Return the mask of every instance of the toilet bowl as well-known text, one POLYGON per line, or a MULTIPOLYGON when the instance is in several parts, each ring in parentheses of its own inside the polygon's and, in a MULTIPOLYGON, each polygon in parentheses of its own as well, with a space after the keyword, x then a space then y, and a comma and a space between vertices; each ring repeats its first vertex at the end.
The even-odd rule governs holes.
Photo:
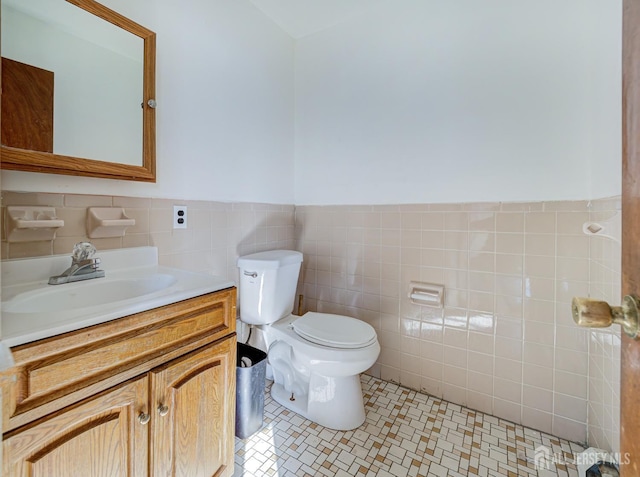
POLYGON ((380 348, 375 331, 370 325, 360 320, 340 315, 310 312, 300 317, 291 314, 302 257, 300 252, 277 250, 248 255, 237 259, 240 273, 239 300, 241 321, 250 325, 252 341, 248 342, 268 352, 268 360, 274 381, 271 390, 271 395, 275 401, 308 419, 326 427, 339 430, 349 430, 360 426, 366 420, 359 375, 374 364, 380 352, 380 348))
POLYGON ((374 329, 362 321, 338 315, 309 312, 301 317, 290 315, 270 326, 266 333, 269 342, 268 361, 272 368, 274 379, 270 394, 277 402, 310 420, 329 428, 340 430, 349 430, 359 427, 366 420, 359 374, 370 368, 375 362, 381 350, 374 329))

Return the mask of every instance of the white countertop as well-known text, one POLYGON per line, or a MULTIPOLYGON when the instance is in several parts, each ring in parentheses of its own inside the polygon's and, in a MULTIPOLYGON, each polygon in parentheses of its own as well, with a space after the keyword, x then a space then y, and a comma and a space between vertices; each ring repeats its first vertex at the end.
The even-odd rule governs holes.
POLYGON ((95 253, 102 261, 100 268, 106 272, 106 277, 59 285, 48 285, 48 277, 62 273, 71 263, 69 255, 2 261, 2 306, 1 323, 2 341, 10 347, 82 328, 235 286, 234 282, 214 275, 190 272, 158 265, 157 249, 153 246, 127 249, 113 250, 95 253), (131 296, 120 299, 101 294, 101 288, 118 290, 118 285, 148 281, 158 277, 163 284, 161 288, 149 291, 139 296, 131 296), (93 304, 91 299, 94 295, 99 303, 93 304), (46 305, 51 299, 51 307, 46 305))

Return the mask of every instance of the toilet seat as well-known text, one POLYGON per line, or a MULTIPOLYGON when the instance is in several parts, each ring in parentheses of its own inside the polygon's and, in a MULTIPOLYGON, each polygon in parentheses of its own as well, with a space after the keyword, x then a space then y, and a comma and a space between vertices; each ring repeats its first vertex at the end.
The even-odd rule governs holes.
POLYGON ((327 347, 345 349, 353 349, 362 348, 370 345, 377 341, 377 336, 373 327, 366 323, 360 320, 340 315, 313 312, 309 312, 304 315, 293 322, 292 327, 296 334, 302 338, 313 343, 327 347))

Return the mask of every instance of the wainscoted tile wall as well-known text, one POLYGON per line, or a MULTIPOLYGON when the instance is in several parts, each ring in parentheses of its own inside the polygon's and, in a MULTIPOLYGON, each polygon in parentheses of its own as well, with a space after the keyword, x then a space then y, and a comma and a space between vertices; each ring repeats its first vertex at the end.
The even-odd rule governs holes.
MULTIPOLYGON (((589 335, 588 441, 591 446, 620 452, 619 432, 620 426, 620 356, 621 348, 620 327, 616 326, 608 329, 592 330, 589 335)), ((602 299, 613 305, 619 305, 621 301, 621 289, 620 200, 594 200, 591 215, 592 221, 607 225, 607 229, 614 239, 596 236, 590 239, 590 291, 593 298, 602 299)))
POLYGON ((305 310, 341 313, 363 319, 376 327, 383 351, 369 374, 568 439, 618 451, 619 405, 619 335, 617 330, 593 331, 576 329, 570 315, 570 300, 573 295, 589 296, 620 302, 620 244, 608 238, 586 236, 582 231, 584 221, 609 219, 620 207, 619 199, 578 202, 398 205, 388 206, 332 206, 328 207, 187 201, 125 197, 2 191, 2 205, 53 205, 65 224, 53 242, 7 243, 3 229, 0 253, 3 259, 70 252, 74 243, 86 239, 85 220, 88 206, 120 206, 136 221, 123 238, 92 240, 99 250, 146 245, 158 246, 161 264, 237 279, 236 258, 241 255, 267 249, 296 248, 305 254, 299 288, 305 310), (444 309, 412 305, 407 297, 409 282, 417 280, 446 285, 444 309), (187 205, 189 229, 179 231, 172 228, 173 205, 187 205))
POLYGON ((209 273, 237 280, 236 260, 238 256, 263 250, 294 247, 294 207, 290 205, 279 205, 244 203, 230 203, 88 195, 2 192, 3 217, 5 207, 11 205, 44 205, 56 207, 56 213, 66 224, 58 230, 55 241, 19 243, 7 243, 4 228, 2 232, 1 253, 2 259, 58 254, 70 254, 74 244, 79 241, 88 240, 85 223, 88 207, 123 207, 127 215, 136 220, 136 225, 127 229, 123 238, 90 239, 99 250, 151 245, 158 247, 160 264, 189 270, 209 273), (173 205, 187 205, 188 229, 172 229, 173 205))
POLYGON ((302 287, 305 309, 351 315, 367 321, 377 329, 382 346, 381 356, 371 372, 375 376, 568 439, 586 442, 588 415, 600 420, 597 428, 588 431, 601 442, 613 444, 612 435, 616 433, 613 402, 616 377, 608 372, 615 366, 611 342, 615 333, 590 333, 573 325, 570 307, 571 297, 590 295, 590 272, 598 273, 597 290, 613 297, 620 275, 613 273, 615 259, 614 247, 600 237, 594 242, 582 232, 582 225, 597 213, 605 215, 617 205, 615 201, 598 201, 598 212, 588 202, 509 203, 364 206, 296 207, 296 237, 305 257, 302 287), (418 280, 446 286, 444 309, 413 305, 408 298, 409 283, 418 280), (602 365, 590 390, 590 340, 602 365), (588 406, 589 393, 608 394, 596 406, 588 406), (591 266, 590 254, 599 254, 591 266))

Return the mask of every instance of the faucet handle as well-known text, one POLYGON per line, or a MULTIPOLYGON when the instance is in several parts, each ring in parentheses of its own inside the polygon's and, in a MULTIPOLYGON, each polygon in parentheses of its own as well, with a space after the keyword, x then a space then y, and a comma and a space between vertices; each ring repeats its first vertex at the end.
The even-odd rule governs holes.
POLYGON ((72 259, 75 263, 83 261, 88 259, 94 255, 97 251, 94 245, 89 242, 80 242, 75 244, 73 250, 72 259))

